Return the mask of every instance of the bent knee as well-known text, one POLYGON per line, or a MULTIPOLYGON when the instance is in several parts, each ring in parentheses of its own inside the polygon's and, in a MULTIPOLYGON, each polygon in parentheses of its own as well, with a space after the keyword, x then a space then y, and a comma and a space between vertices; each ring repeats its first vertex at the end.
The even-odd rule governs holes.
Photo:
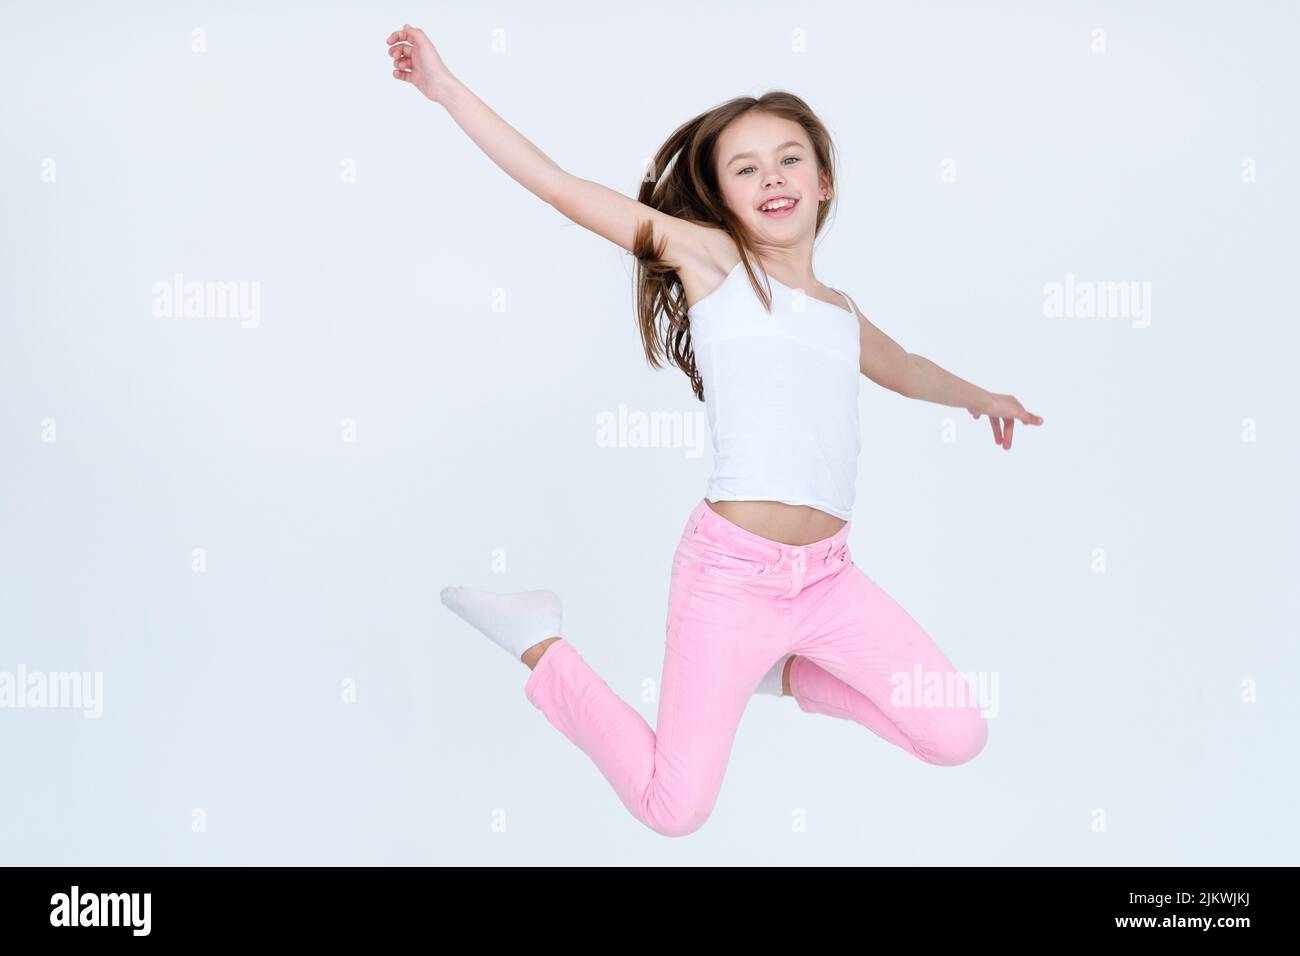
POLYGON ((967 711, 967 715, 944 726, 942 734, 926 745, 917 747, 918 756, 930 763, 942 766, 952 766, 966 763, 978 755, 986 746, 988 735, 987 719, 978 711, 967 711))
POLYGON ((692 834, 702 827, 706 819, 682 818, 676 818, 666 821, 649 822, 650 828, 660 835, 668 837, 682 837, 692 834))
POLYGON ((712 815, 713 805, 709 803, 688 803, 680 806, 670 805, 651 806, 643 817, 643 822, 658 834, 669 837, 680 837, 689 835, 700 829, 712 815))
POLYGON ((669 837, 681 837, 689 835, 700 829, 709 820, 710 810, 684 812, 683 814, 653 818, 646 821, 648 826, 658 834, 669 837))

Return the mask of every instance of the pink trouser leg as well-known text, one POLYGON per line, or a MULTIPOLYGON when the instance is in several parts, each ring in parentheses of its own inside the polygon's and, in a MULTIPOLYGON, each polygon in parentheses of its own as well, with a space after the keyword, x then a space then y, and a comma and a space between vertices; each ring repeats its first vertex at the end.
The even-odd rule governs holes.
POLYGON ((797 656, 790 669, 791 694, 803 711, 854 721, 922 760, 939 766, 964 763, 980 753, 987 740, 987 725, 970 682, 956 670, 911 615, 855 565, 833 579, 833 590, 801 627, 804 633, 794 650, 797 656))
POLYGON ((743 711, 763 676, 787 653, 799 655, 791 670, 791 689, 802 710, 855 720, 902 749, 932 764, 957 764, 973 758, 986 743, 987 725, 964 677, 957 672, 915 621, 852 562, 847 543, 850 525, 820 541, 795 547, 764 539, 721 518, 701 501, 690 515, 673 560, 657 724, 654 729, 600 678, 566 639, 552 642, 526 681, 525 695, 562 734, 587 754, 634 817, 660 834, 681 837, 701 827, 715 806, 743 711), (930 685, 936 679, 941 687, 932 696, 930 685))
POLYGON ((551 644, 525 684, 526 696, 562 734, 587 754, 634 817, 664 836, 683 836, 694 832, 708 820, 719 795, 738 725, 757 684, 780 651, 740 658, 730 652, 745 636, 745 630, 725 627, 687 639, 671 632, 665 656, 656 730, 609 687, 564 638, 551 644))

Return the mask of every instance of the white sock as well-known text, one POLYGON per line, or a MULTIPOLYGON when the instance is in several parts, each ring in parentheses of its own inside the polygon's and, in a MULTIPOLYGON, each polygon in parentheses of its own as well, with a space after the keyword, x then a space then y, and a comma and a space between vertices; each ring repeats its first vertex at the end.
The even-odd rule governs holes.
POLYGON ((762 680, 754 692, 774 695, 779 697, 783 695, 783 673, 786 662, 794 655, 786 655, 780 658, 777 662, 762 680))
POLYGON ((559 597, 551 591, 541 590, 501 593, 455 586, 443 588, 440 595, 443 604, 488 637, 518 661, 527 649, 548 638, 560 636, 562 609, 559 597))

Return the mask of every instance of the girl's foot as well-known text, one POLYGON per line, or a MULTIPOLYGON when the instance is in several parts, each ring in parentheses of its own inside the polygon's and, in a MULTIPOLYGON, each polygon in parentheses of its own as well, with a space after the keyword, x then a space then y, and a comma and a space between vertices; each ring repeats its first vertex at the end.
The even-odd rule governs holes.
POLYGON ((454 586, 444 588, 440 594, 442 603, 477 629, 517 660, 523 660, 525 652, 547 639, 559 637, 561 633, 562 605, 557 595, 547 589, 504 593, 454 586))

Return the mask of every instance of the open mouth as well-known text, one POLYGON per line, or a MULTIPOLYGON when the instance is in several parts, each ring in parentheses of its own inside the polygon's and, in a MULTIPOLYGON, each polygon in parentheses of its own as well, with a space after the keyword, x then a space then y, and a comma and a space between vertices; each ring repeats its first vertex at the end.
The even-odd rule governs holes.
POLYGON ((760 211, 764 216, 776 219, 783 218, 791 214, 797 204, 798 200, 794 199, 786 199, 784 200, 778 200, 760 207, 760 211))

